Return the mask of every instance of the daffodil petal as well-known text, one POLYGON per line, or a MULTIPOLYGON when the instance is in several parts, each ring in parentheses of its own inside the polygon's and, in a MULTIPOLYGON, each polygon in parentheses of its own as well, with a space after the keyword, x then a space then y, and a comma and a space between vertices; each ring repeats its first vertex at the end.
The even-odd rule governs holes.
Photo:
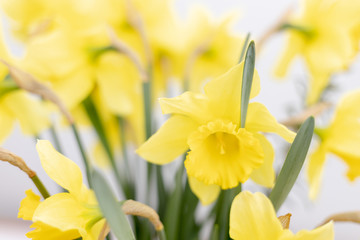
POLYGON ((85 98, 89 96, 94 87, 95 83, 91 74, 92 72, 90 68, 84 67, 80 67, 69 75, 67 75, 60 80, 53 83, 53 88, 56 93, 64 103, 70 110, 78 106, 85 98))
POLYGON ((12 113, 2 104, 1 103, 0 110, 0 124, 1 128, 0 135, 0 143, 1 143, 5 140, 7 136, 9 136, 13 128, 13 126, 15 119, 12 113))
POLYGON ((26 134, 32 135, 36 135, 42 130, 46 129, 50 124, 49 120, 49 116, 50 112, 46 108, 46 106, 39 101, 34 100, 27 96, 25 91, 16 91, 5 95, 2 102, 6 107, 20 123, 22 131, 26 134))
POLYGON ((230 212, 230 237, 236 240, 249 239, 254 240, 275 239, 279 239, 283 231, 282 226, 277 217, 272 204, 268 198, 263 194, 258 192, 258 193, 253 194, 245 190, 236 196, 233 201, 230 212))
POLYGON ((281 78, 285 77, 292 62, 292 61, 297 54, 301 53, 302 49, 304 45, 304 41, 306 40, 302 35, 302 33, 298 33, 294 31, 288 33, 287 40, 287 44, 284 49, 277 63, 276 64, 274 71, 274 75, 277 77, 281 78))
MULTIPOLYGON (((290 238, 287 239, 292 240, 332 240, 334 239, 334 235, 333 222, 330 222, 328 223, 311 231, 307 230, 302 230, 297 233, 294 237, 290 238)), ((283 240, 282 237, 281 240, 283 240)), ((284 240, 286 239, 285 237, 284 240)))
POLYGON ((26 195, 26 197, 21 201, 18 216, 18 218, 21 218, 25 220, 32 220, 34 212, 40 203, 40 196, 36 195, 32 190, 33 189, 29 189, 25 191, 26 195))
POLYGON ((59 229, 55 227, 46 224, 38 221, 33 223, 30 227, 35 229, 34 230, 27 233, 26 236, 31 239, 34 240, 53 239, 51 240, 77 239, 81 236, 78 230, 76 229, 71 229, 66 231, 62 231, 59 229))
POLYGON ((164 115, 165 114, 177 114, 187 116, 197 121, 201 124, 207 122, 212 117, 211 112, 208 111, 208 105, 209 101, 203 94, 199 94, 191 92, 185 92, 179 96, 172 98, 160 98, 159 102, 164 115))
POLYGON ((291 131, 281 124, 275 119, 264 105, 260 103, 255 102, 249 104, 245 128, 252 132, 266 132, 275 133, 284 138, 286 141, 291 142, 295 139, 295 133, 291 131))
POLYGON ((311 105, 319 101, 320 98, 324 90, 327 86, 329 82, 330 78, 330 74, 325 72, 326 73, 322 73, 317 71, 313 71, 309 70, 311 71, 311 75, 310 84, 307 97, 306 100, 308 105, 311 105))
POLYGON ((102 55, 98 61, 98 64, 96 69, 97 81, 101 95, 106 105, 112 113, 120 115, 129 115, 134 109, 134 108, 130 94, 136 94, 136 89, 135 87, 139 81, 140 77, 138 72, 134 65, 126 56, 114 52, 110 52, 102 55))
MULTIPOLYGON (((242 62, 229 70, 228 72, 206 84, 204 88, 206 96, 210 99, 211 103, 211 108, 218 118, 224 118, 229 120, 234 123, 238 123, 240 119, 240 107, 241 91, 244 62, 242 62)), ((253 98, 259 94, 260 90, 260 79, 256 70, 255 69, 251 91, 250 98, 253 98)))
POLYGON ((71 194, 67 193, 58 193, 48 198, 41 203, 37 208, 34 213, 32 221, 36 222, 39 221, 47 224, 47 225, 55 227, 64 232, 74 229, 81 231, 85 229, 86 221, 83 216, 82 218, 84 208, 82 204, 71 194))
POLYGON ((172 161, 178 156, 185 152, 189 148, 187 144, 187 139, 190 134, 197 129, 198 125, 194 120, 184 116, 177 115, 170 117, 156 133, 147 141, 138 148, 136 152, 142 157, 148 161, 157 164, 164 164, 168 163, 172 161))
POLYGON ((75 195, 80 196, 83 186, 83 177, 80 168, 72 161, 55 150, 49 141, 45 140, 38 140, 36 147, 43 167, 45 171, 55 182, 75 195))
POLYGON ((360 120, 360 109, 358 108, 358 104, 360 100, 360 90, 356 90, 346 95, 341 101, 338 105, 335 113, 335 117, 329 128, 326 132, 327 135, 326 138, 329 151, 330 151, 341 157, 342 155, 346 156, 351 156, 354 158, 360 158, 360 149, 357 144, 360 140, 360 120))
POLYGON ((220 193, 221 189, 218 185, 208 185, 200 181, 193 177, 188 177, 190 187, 193 192, 199 199, 201 203, 205 206, 210 204, 216 200, 220 193))
POLYGON ((325 147, 321 146, 310 156, 310 157, 308 165, 307 174, 309 185, 310 190, 309 195, 311 199, 315 199, 317 196, 319 192, 322 177, 323 173, 323 169, 326 158, 326 151, 325 147))
POLYGON ((250 176, 251 179, 258 184, 262 185, 269 188, 273 187, 275 179, 275 172, 273 167, 273 163, 275 154, 272 145, 263 135, 259 134, 254 134, 255 137, 259 140, 261 145, 264 152, 264 163, 258 168, 253 170, 253 171, 250 176))

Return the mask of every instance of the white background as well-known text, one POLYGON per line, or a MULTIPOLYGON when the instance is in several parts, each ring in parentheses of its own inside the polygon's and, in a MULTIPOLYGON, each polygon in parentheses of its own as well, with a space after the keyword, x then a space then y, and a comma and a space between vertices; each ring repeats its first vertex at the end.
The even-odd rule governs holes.
MULTIPOLYGON (((334 213, 346 211, 352 211, 360 209, 360 180, 350 183, 345 177, 346 167, 340 159, 329 156, 326 165, 321 192, 316 202, 310 201, 307 196, 308 192, 307 183, 302 172, 293 190, 279 212, 279 216, 291 212, 292 216, 290 229, 295 232, 301 229, 312 229, 322 222, 326 217, 334 213)), ((279 34, 269 40, 257 60, 257 69, 260 75, 262 90, 260 96, 255 100, 265 104, 274 115, 280 120, 284 120, 288 115, 290 111, 300 111, 300 89, 299 82, 306 80, 306 74, 301 64, 297 61, 294 65, 287 81, 280 82, 273 79, 271 73, 275 62, 281 51, 284 41, 283 35, 279 34)), ((283 0, 270 1, 262 0, 241 1, 237 0, 183 0, 176 2, 176 8, 182 16, 186 16, 189 6, 195 4, 207 6, 215 16, 220 16, 229 11, 237 11, 241 13, 241 17, 235 26, 235 30, 244 34, 250 32, 255 40, 262 36, 265 30, 272 26, 288 8, 292 4, 297 1, 283 0)), ((4 163, 0 163, 0 239, 27 239, 23 236, 28 230, 28 223, 16 219, 18 208, 21 200, 25 195, 25 190, 31 188, 36 189, 26 175, 15 168, 4 163)), ((40 165, 35 149, 35 139, 23 136, 17 127, 12 135, 2 146, 23 157, 38 174, 52 192, 56 192, 57 188, 51 179, 47 177, 40 165)), ((336 102, 343 93, 351 89, 359 87, 360 69, 360 61, 357 60, 347 73, 339 74, 334 80, 339 89, 339 93, 333 94, 332 99, 336 102)), ((336 240, 346 239, 360 239, 360 225, 348 223, 335 223, 336 240)), ((73 136, 68 130, 59 135, 67 156, 82 166, 81 159, 77 151, 73 136)), ((90 144, 93 137, 91 133, 87 133, 85 141, 90 144)), ((246 184, 244 188, 256 189, 250 184, 246 184)), ((50 139, 49 133, 45 133, 40 136, 50 139)), ((277 158, 278 162, 284 158, 281 154, 277 158)), ((281 141, 280 138, 272 137, 273 141, 281 141)), ((17 46, 12 43, 13 50, 17 51, 17 46)))

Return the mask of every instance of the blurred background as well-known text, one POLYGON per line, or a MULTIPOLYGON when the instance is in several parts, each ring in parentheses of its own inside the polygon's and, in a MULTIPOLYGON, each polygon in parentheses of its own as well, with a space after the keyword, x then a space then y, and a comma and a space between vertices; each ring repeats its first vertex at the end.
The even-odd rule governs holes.
MULTIPOLYGON (((315 202, 308 199, 308 188, 303 171, 288 198, 280 210, 279 215, 288 213, 292 214, 290 229, 295 232, 301 229, 313 229, 329 216, 335 213, 360 209, 360 180, 351 183, 345 178, 346 168, 345 164, 334 156, 328 156, 324 173, 323 184, 318 198, 315 202)), ((307 77, 303 64, 299 60, 292 64, 291 70, 286 80, 281 81, 274 78, 272 73, 275 61, 280 55, 285 39, 283 34, 279 33, 270 38, 265 44, 257 57, 256 66, 260 76, 262 90, 256 101, 262 102, 279 121, 283 120, 301 111, 302 94, 307 77)), ((287 10, 290 6, 298 4, 296 0, 276 0, 272 1, 258 0, 247 1, 241 0, 179 0, 174 2, 176 11, 185 19, 192 5, 199 5, 208 9, 215 17, 220 17, 229 12, 238 12, 239 18, 234 26, 235 31, 242 34, 251 33, 251 37, 256 40, 261 38, 267 29, 271 28, 287 10)), ((26 239, 24 234, 29 231, 29 223, 16 218, 20 202, 25 195, 25 190, 31 188, 35 189, 32 183, 24 173, 6 163, 0 162, 0 239, 26 239)), ((3 147, 17 154, 27 161, 49 188, 50 192, 58 191, 54 182, 47 176, 42 168, 35 148, 36 140, 32 137, 22 135, 18 125, 11 136, 4 142, 3 147)), ((346 73, 339 74, 333 78, 332 82, 336 89, 329 98, 335 103, 340 99, 343 93, 360 87, 360 59, 358 58, 346 73)), ((62 130, 59 136, 65 150, 65 155, 82 166, 82 162, 71 132, 62 130)), ((335 223, 335 229, 336 239, 346 239, 351 240, 360 238, 360 225, 349 223, 335 223)), ((21 54, 21 46, 9 36, 7 21, 4 17, 3 21, 6 41, 15 54, 21 54)), ((94 133, 87 132, 82 136, 87 146, 95 138, 94 133)), ((284 158, 282 145, 276 149, 276 161, 284 158)), ((254 191, 258 188, 252 183, 246 183, 244 188, 254 191)), ((45 132, 41 134, 42 138, 51 139, 49 133, 45 132)), ((283 141, 276 137, 271 136, 272 142, 283 141)), ((330 114, 322 119, 329 118, 330 114)), ((317 145, 313 144, 312 149, 317 145)))

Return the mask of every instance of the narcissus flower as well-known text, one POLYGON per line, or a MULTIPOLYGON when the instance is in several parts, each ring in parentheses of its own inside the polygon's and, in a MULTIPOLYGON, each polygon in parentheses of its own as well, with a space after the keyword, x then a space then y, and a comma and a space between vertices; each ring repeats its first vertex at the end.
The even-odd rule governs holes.
MULTIPOLYGON (((242 63, 231 69, 223 75, 205 85, 205 94, 199 94, 188 92, 171 99, 164 98, 159 100, 163 113, 171 115, 170 119, 146 142, 137 150, 138 154, 150 162, 158 164, 165 164, 170 162, 190 148, 185 163, 192 189, 199 197, 203 204, 208 204, 215 200, 220 188, 225 189, 236 187, 240 182, 245 182, 250 176, 255 182, 271 188, 274 181, 274 171, 272 166, 274 155, 273 147, 260 132, 275 132, 291 143, 295 134, 278 123, 268 111, 265 106, 259 103, 249 103, 245 129, 240 127, 240 110, 241 82, 244 64, 242 63)), ((255 71, 252 89, 250 98, 254 98, 260 92, 260 81, 257 72, 255 71)))
POLYGON ((307 99, 308 104, 312 104, 318 100, 322 92, 328 84, 330 75, 336 72, 346 69, 349 65, 358 51, 359 43, 359 39, 355 33, 359 23, 359 12, 360 6, 359 1, 349 0, 337 0, 333 1, 319 0, 302 0, 302 7, 299 12, 292 17, 288 22, 291 27, 286 30, 288 35, 287 46, 284 48, 282 56, 276 67, 275 74, 280 77, 284 77, 290 64, 296 55, 300 55, 303 57, 310 73, 311 77, 307 99))
MULTIPOLYGON (((0 65, 0 128, 1 126, 0 135, 0 143, 4 141, 11 132, 15 123, 19 121, 21 129, 24 134, 32 135, 33 136, 45 129, 50 125, 49 118, 50 113, 44 104, 38 99, 33 98, 25 91, 19 88, 9 75, 9 70, 2 62, 0 65)), ((13 62, 13 60, 6 47, 3 40, 2 30, 0 27, 0 58, 6 61, 13 62)))
POLYGON ((214 21, 209 14, 202 9, 196 8, 192 13, 188 21, 189 26, 186 30, 188 37, 183 54, 184 54, 185 64, 185 74, 189 81, 189 89, 192 91, 199 92, 207 80, 217 77, 239 62, 238 56, 240 55, 241 49, 244 43, 244 39, 240 36, 232 31, 231 30, 231 26, 234 22, 234 15, 229 15, 217 22, 214 21))
POLYGON ((80 168, 72 161, 59 153, 54 149, 49 141, 43 140, 39 140, 36 147, 39 154, 42 166, 48 175, 58 184, 69 192, 55 194, 41 202, 39 197, 30 190, 26 191, 26 197, 22 200, 18 216, 23 219, 34 221, 31 226, 34 230, 26 234, 27 237, 34 239, 57 239, 61 240, 68 239, 76 239, 80 237, 91 240, 97 239, 105 221, 102 216, 93 191, 88 189, 83 183, 83 177, 80 168))
POLYGON ((352 92, 345 96, 339 104, 337 108, 333 119, 329 126, 325 129, 316 129, 315 132, 320 136, 320 142, 318 147, 314 153, 310 157, 307 174, 310 186, 310 197, 314 199, 317 195, 320 187, 324 164, 326 158, 326 154, 331 153, 342 159, 348 166, 347 178, 351 181, 360 176, 360 148, 358 147, 360 143, 360 111, 359 107, 360 97, 360 90, 352 92))
POLYGON ((314 240, 312 239, 321 240, 330 240, 334 239, 333 223, 331 222, 321 227, 310 231, 306 230, 302 230, 295 234, 294 234, 288 229, 283 229, 282 225, 277 217, 271 201, 262 193, 257 193, 253 194, 245 190, 236 196, 233 201, 230 212, 230 238, 237 240, 247 239, 256 240, 314 240))

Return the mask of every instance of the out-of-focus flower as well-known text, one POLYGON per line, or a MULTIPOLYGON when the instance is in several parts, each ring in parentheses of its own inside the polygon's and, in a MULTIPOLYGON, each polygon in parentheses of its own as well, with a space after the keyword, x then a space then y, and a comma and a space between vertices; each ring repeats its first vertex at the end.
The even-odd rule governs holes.
POLYGON ((360 176, 360 150, 358 146, 360 143, 360 110, 358 106, 360 99, 360 90, 353 91, 344 97, 337 107, 334 118, 328 127, 324 129, 316 129, 315 132, 319 135, 320 141, 319 145, 315 152, 310 157, 307 174, 310 186, 310 196, 313 200, 317 196, 321 183, 326 154, 331 153, 342 159, 348 166, 347 178, 351 181, 360 176))
MULTIPOLYGON (((10 78, 8 69, 2 62, 0 65, 0 124, 1 128, 0 135, 0 142, 4 142, 5 138, 11 133, 15 122, 19 121, 21 129, 24 134, 32 135, 34 136, 49 126, 49 112, 45 105, 38 99, 33 98, 23 90, 19 89, 15 82, 10 78)), ((0 58, 10 62, 13 60, 7 50, 2 37, 2 29, 0 29, 0 58)))
POLYGON ((237 240, 243 239, 262 240, 310 240, 314 239, 321 240, 329 240, 334 239, 333 223, 331 222, 325 225, 310 231, 306 230, 302 230, 295 234, 294 234, 288 229, 284 229, 281 223, 277 217, 271 201, 262 193, 257 193, 253 194, 245 190, 236 196, 233 201, 230 212, 230 238, 237 240))
POLYGON ((330 75, 346 69, 353 59, 359 48, 359 40, 355 32, 358 27, 360 20, 359 16, 360 6, 359 1, 349 0, 337 0, 333 1, 321 0, 303 0, 301 8, 288 22, 286 30, 287 32, 287 44, 279 61, 275 70, 275 74, 280 77, 285 77, 290 64, 296 55, 301 55, 304 59, 310 74, 310 79, 309 90, 307 98, 307 103, 312 104, 319 100, 322 92, 328 84, 330 75))
POLYGON ((231 31, 231 26, 234 21, 234 16, 232 15, 227 16, 219 22, 215 22, 209 15, 209 14, 202 9, 196 8, 192 13, 188 21, 187 36, 189 36, 185 48, 184 53, 185 67, 185 80, 189 81, 189 90, 199 92, 207 80, 217 77, 238 63, 241 50, 244 43, 243 38, 231 31))
MULTIPOLYGON (((172 114, 169 120, 146 142, 137 150, 138 154, 150 162, 158 164, 165 164, 170 162, 190 148, 185 164, 190 181, 195 179, 197 181, 189 184, 205 205, 215 200, 220 188, 225 189, 236 187, 240 182, 244 182, 250 177, 256 182, 268 187, 273 186, 274 172, 272 165, 274 154, 272 146, 260 132, 273 132, 278 134, 288 141, 292 141, 295 134, 279 124, 263 105, 259 103, 249 103, 245 129, 240 127, 240 110, 241 82, 244 64, 242 63, 230 69, 227 73, 211 81, 204 86, 205 94, 199 94, 188 92, 171 99, 159 99, 164 114, 172 114)), ((260 81, 257 73, 255 70, 251 98, 255 97, 260 92, 260 81)))
MULTIPOLYGON (((78 36, 66 31, 55 31, 45 36, 39 37, 28 45, 26 57, 22 63, 26 70, 36 76, 39 80, 50 83, 52 88, 59 96, 70 110, 74 112, 75 118, 79 116, 85 116, 77 113, 81 112, 82 102, 96 91, 99 96, 95 99, 101 99, 101 103, 97 103, 114 115, 121 116, 127 119, 135 132, 136 138, 139 143, 143 141, 142 106, 142 91, 140 83, 140 75, 135 66, 128 57, 113 50, 101 50, 107 37, 95 42, 88 42, 86 37, 78 36), (49 53, 46 49, 52 49, 49 53)), ((76 119, 76 121, 85 122, 81 119, 76 119)))
POLYGON ((41 202, 39 197, 30 190, 26 191, 26 197, 22 200, 18 216, 24 219, 34 221, 31 226, 34 230, 26 234, 26 236, 35 240, 38 239, 76 239, 80 237, 91 240, 97 240, 105 221, 102 216, 93 191, 88 189, 83 183, 83 177, 80 168, 72 161, 59 153, 52 147, 51 143, 45 140, 39 140, 36 147, 39 154, 42 166, 48 175, 58 184, 69 192, 64 193, 60 193, 53 195, 41 202))

